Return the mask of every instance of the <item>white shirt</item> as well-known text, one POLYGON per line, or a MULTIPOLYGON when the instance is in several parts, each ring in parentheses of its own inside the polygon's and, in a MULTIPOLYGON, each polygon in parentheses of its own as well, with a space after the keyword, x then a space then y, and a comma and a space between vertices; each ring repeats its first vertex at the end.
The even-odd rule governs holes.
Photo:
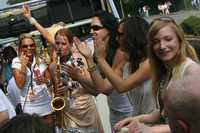
MULTIPOLYGON (((51 99, 50 94, 49 96, 47 85, 45 84, 37 85, 35 81, 34 68, 35 70, 36 64, 36 59, 34 58, 31 68, 31 70, 27 67, 27 71, 26 80, 24 87, 21 91, 20 89, 20 99, 22 106, 24 112, 32 114, 35 113, 41 116, 44 116, 52 113, 52 109, 50 105, 51 99), (31 71, 33 72, 32 81, 32 85, 33 87, 31 90, 31 71), (34 95, 31 96, 31 93, 33 89, 34 95)), ((19 69, 21 69, 21 65, 19 57, 17 57, 13 59, 12 64, 12 68, 19 69)), ((47 66, 46 64, 42 63, 40 63, 38 67, 41 75, 44 75, 44 71, 46 70, 47 66)))
POLYGON ((0 90, 0 112, 4 112, 4 111, 8 112, 9 116, 10 119, 15 116, 16 116, 15 110, 13 106, 5 95, 1 89, 0 90))

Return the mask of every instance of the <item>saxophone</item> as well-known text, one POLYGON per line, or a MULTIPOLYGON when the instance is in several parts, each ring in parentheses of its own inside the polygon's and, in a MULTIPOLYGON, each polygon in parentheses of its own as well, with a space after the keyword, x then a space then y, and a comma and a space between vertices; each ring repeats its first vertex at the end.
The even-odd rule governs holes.
POLYGON ((56 123, 55 121, 56 126, 60 127, 58 128, 63 128, 64 126, 64 109, 66 105, 65 98, 65 93, 62 94, 58 93, 58 90, 59 84, 61 80, 61 67, 60 62, 61 50, 59 49, 57 53, 57 58, 56 69, 55 76, 54 85, 53 98, 51 102, 51 106, 54 112, 55 112, 56 118, 56 123))

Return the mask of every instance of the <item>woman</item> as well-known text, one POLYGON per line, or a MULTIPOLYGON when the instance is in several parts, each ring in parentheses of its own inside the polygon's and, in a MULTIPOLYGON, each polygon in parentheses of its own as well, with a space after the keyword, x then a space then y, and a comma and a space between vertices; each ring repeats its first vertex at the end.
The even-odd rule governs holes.
MULTIPOLYGON (((103 11, 104 12, 99 12, 92 17, 91 28, 91 32, 93 36, 93 40, 95 43, 95 41, 100 39, 105 40, 108 38, 107 42, 108 41, 107 56, 106 60, 108 61, 110 66, 112 66, 112 69, 115 69, 118 64, 122 61, 125 60, 126 56, 124 52, 118 48, 117 49, 118 45, 121 45, 121 37, 117 36, 117 30, 121 32, 123 32, 121 27, 123 27, 121 25, 117 26, 117 21, 115 17, 110 13, 103 11), (97 28, 99 27, 105 27, 103 28, 97 28)), ((106 94, 108 97, 108 103, 110 111, 110 120, 112 131, 114 131, 113 128, 114 124, 120 120, 127 117, 132 116, 133 108, 129 101, 127 96, 126 93, 121 94, 116 91, 111 87, 107 88, 102 87, 104 86, 97 87, 93 85, 95 89, 99 92, 106 94)), ((74 77, 79 80, 81 79, 85 79, 85 77, 80 78, 81 76, 82 75, 74 77)), ((105 77, 104 81, 106 82, 107 79, 105 77)), ((70 71, 68 68, 68 73, 70 73, 70 71)), ((82 43, 80 42, 74 42, 77 43, 82 43)), ((119 75, 122 76, 122 75, 123 74, 119 75)), ((84 80, 80 81, 83 82, 83 81, 84 80)))
POLYGON ((20 91, 20 98, 21 104, 23 111, 24 112, 32 114, 35 113, 43 117, 44 121, 48 124, 52 126, 53 126, 53 123, 52 110, 50 105, 51 97, 49 94, 49 91, 48 86, 50 82, 51 77, 48 68, 48 66, 44 63, 45 62, 35 55, 36 49, 36 45, 34 40, 32 36, 28 34, 21 34, 19 40, 19 56, 13 59, 12 66, 13 72, 13 76, 16 84, 20 91))
MULTIPOLYGON (((119 25, 117 29, 117 27, 116 20, 112 14, 105 12, 100 12, 95 15, 92 19, 91 26, 91 33, 93 34, 93 38, 94 42, 98 41, 99 40, 104 40, 105 38, 109 38, 108 41, 106 53, 107 53, 106 58, 106 60, 112 68, 114 71, 118 65, 121 61, 126 60, 126 53, 121 50, 120 48, 122 44, 123 24, 123 20, 119 25), (105 28, 101 30, 96 30, 92 28, 96 25, 101 25, 105 28), (116 51, 115 53, 116 46, 117 47, 118 47, 116 51), (111 52, 113 49, 113 56, 111 52), (111 58, 107 58, 110 56, 111 54, 111 58), (101 36, 99 35, 104 34, 101 36), (110 20, 114 19, 113 20, 113 21, 110 20), (112 61, 112 62, 109 61, 113 60, 112 61), (105 33, 107 32, 108 34, 105 33), (117 34, 120 33, 122 34, 117 34)), ((116 90, 112 88, 114 87, 109 85, 111 87, 101 86, 95 86, 99 92, 103 93, 107 95, 108 95, 108 103, 110 111, 110 118, 111 128, 114 133, 114 131, 113 126, 120 120, 127 117, 132 116, 133 112, 133 108, 129 101, 129 100, 126 93, 120 93, 116 91, 116 90)), ((107 79, 105 77, 104 82, 107 82, 107 79)), ((123 74, 119 73, 120 77, 121 76, 123 74)))
POLYGON ((60 71, 56 71, 56 66, 59 65, 54 62, 50 65, 51 73, 54 83, 54 87, 59 87, 57 88, 56 88, 59 95, 63 95, 64 93, 64 97, 66 104, 66 105, 64 109, 64 126, 62 127, 61 128, 67 131, 71 131, 75 132, 78 130, 82 132, 97 132, 102 133, 104 132, 102 128, 101 123, 99 116, 93 96, 91 95, 89 89, 90 90, 88 86, 83 86, 78 82, 73 80, 66 74, 67 72, 65 68, 66 68, 66 64, 71 64, 74 66, 78 67, 83 74, 88 78, 89 74, 86 70, 87 68, 86 62, 82 55, 76 51, 72 51, 73 47, 73 38, 71 32, 67 29, 63 28, 63 29, 58 30, 55 36, 55 49, 57 53, 56 57, 58 57, 60 53, 60 63, 61 69, 61 73, 60 77, 57 77, 57 75, 60 71), (60 81, 58 82, 56 84, 56 81, 60 81))
POLYGON ((170 132, 170 129, 168 125, 166 120, 167 116, 164 116, 164 104, 163 97, 166 89, 169 85, 171 81, 176 79, 180 79, 188 75, 195 75, 200 73, 200 67, 198 63, 197 65, 198 59, 196 54, 190 45, 184 37, 184 33, 180 27, 176 23, 172 18, 166 17, 160 17, 162 18, 155 19, 152 23, 151 27, 148 34, 148 39, 149 49, 148 47, 150 63, 152 67, 152 86, 155 97, 156 97, 158 110, 150 114, 145 115, 141 115, 134 118, 128 118, 120 122, 116 126, 116 128, 120 128, 127 124, 130 132, 138 131, 139 130, 142 132, 156 132, 163 133, 170 132), (151 126, 147 126, 141 123, 153 123, 157 121, 161 124, 159 125, 151 126))
MULTIPOLYGON (((65 124, 64 128, 72 129, 72 131, 76 131, 76 127, 86 129, 86 128, 90 128, 93 130, 103 133, 103 128, 102 130, 101 124, 92 95, 89 94, 93 94, 96 95, 96 91, 91 90, 89 86, 84 86, 84 89, 78 82, 72 81, 78 85, 78 87, 76 87, 78 91, 72 95, 73 98, 76 97, 74 102, 71 103, 75 104, 80 102, 80 104, 74 107, 69 110, 66 107, 65 112, 65 124), (86 108, 81 109, 83 104, 87 105, 86 108)), ((78 62, 84 65, 84 69, 88 67, 85 65, 83 57, 77 53, 77 50, 72 46, 73 42, 71 32, 67 29, 63 29, 64 26, 59 26, 59 25, 55 27, 56 31, 60 29, 62 29, 58 32, 53 31, 53 33, 56 33, 56 36, 53 35, 36 21, 31 15, 30 8, 26 5, 23 6, 23 11, 24 15, 30 22, 30 23, 34 25, 47 41, 51 44, 53 44, 53 48, 55 45, 55 51, 52 51, 52 61, 50 66, 51 72, 52 70, 51 74, 55 77, 54 68, 55 68, 56 58, 56 49, 61 49, 61 59, 62 71, 64 71, 65 66, 64 64, 69 57, 67 55, 72 53, 72 59, 75 59, 74 62, 78 62), (81 62, 78 61, 81 59, 81 62), (62 43, 63 45, 59 44, 62 43)), ((66 98, 67 103, 72 101, 74 99, 70 99, 72 100, 66 98)), ((61 84, 61 90, 63 90, 62 87, 66 89, 66 83, 63 87, 61 84)), ((85 73, 84 76, 88 75, 90 79, 89 74, 85 73)))
POLYGON ((90 53, 87 48, 83 45, 78 45, 82 53, 86 58, 90 69, 89 70, 95 84, 97 88, 101 87, 105 89, 105 88, 109 90, 111 86, 119 92, 124 92, 129 91, 128 93, 129 99, 133 105, 134 111, 134 115, 142 114, 144 113, 148 113, 154 110, 155 106, 151 91, 148 87, 149 83, 150 76, 150 72, 149 68, 150 68, 148 60, 146 56, 146 46, 147 42, 144 38, 149 28, 149 24, 143 19, 139 17, 132 17, 126 19, 123 24, 123 30, 118 32, 123 36, 124 36, 122 46, 123 51, 125 51, 127 58, 119 63, 114 72, 108 64, 105 59, 106 48, 108 44, 103 40, 96 40, 95 47, 95 56, 98 64, 101 69, 105 75, 111 83, 102 81, 102 79, 96 70, 96 66, 90 53), (118 75, 119 73, 123 74, 123 79, 118 75), (132 28, 129 27, 132 26, 132 28))

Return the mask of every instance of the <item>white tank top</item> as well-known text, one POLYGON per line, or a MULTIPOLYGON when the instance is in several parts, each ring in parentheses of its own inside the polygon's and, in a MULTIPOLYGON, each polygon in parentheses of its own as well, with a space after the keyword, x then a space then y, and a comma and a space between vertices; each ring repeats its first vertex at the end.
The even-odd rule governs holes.
MULTIPOLYGON (((133 115, 134 116, 141 114, 144 114, 149 113, 155 110, 156 108, 155 100, 152 93, 151 85, 151 81, 149 80, 146 81, 140 85, 133 89, 128 91, 128 96, 129 100, 132 105, 134 110, 133 115)), ((124 67, 123 77, 127 77, 126 78, 132 74, 130 70, 129 63, 127 63, 124 67)))

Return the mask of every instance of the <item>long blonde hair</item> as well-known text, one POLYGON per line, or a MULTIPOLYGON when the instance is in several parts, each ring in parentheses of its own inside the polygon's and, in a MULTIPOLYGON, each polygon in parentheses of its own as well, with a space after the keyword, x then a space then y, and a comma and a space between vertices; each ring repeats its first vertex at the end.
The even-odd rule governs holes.
POLYGON ((179 68, 181 63, 184 61, 185 61, 186 57, 190 57, 193 60, 197 62, 199 62, 198 58, 194 50, 186 39, 184 35, 184 33, 182 29, 173 19, 168 17, 164 17, 164 19, 162 18, 155 19, 152 23, 147 37, 148 41, 148 51, 150 63, 152 71, 152 86, 153 94, 156 95, 157 91, 157 86, 161 77, 166 74, 167 74, 167 70, 164 63, 155 55, 153 48, 154 42, 154 38, 156 35, 160 30, 161 29, 166 26, 170 26, 173 29, 177 36, 179 41, 180 47, 180 51, 176 56, 176 65, 177 69, 179 68))

